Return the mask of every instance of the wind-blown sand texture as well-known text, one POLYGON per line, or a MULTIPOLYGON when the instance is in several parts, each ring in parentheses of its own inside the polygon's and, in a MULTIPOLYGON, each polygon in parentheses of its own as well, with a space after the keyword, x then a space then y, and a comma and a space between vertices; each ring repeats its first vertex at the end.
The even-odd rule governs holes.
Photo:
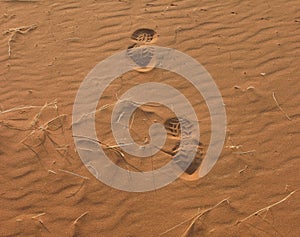
MULTIPOLYGON (((100 0, 74 1, 26 1, 8 0, 0 2, 0 178, 0 236, 120 236, 124 237, 181 236, 256 236, 300 236, 300 129, 300 70, 300 0, 251 1, 247 0, 211 1, 207 0, 163 1, 100 0), (157 33, 155 45, 174 48, 192 56, 207 69, 220 89, 226 108, 228 122, 226 143, 219 160, 208 175, 198 180, 191 174, 186 173, 170 185, 152 192, 142 193, 129 193, 113 189, 98 181, 83 164, 75 150, 72 134, 72 106, 80 84, 90 70, 99 62, 133 44, 132 33, 142 28, 151 29, 157 33)), ((107 90, 99 104, 100 111, 96 115, 96 124, 99 140, 110 146, 115 145, 109 126, 111 112, 117 97, 138 83, 150 81, 163 82, 173 86, 187 96, 197 112, 201 129, 201 148, 205 154, 210 136, 210 121, 208 111, 203 100, 193 87, 176 74, 155 69, 144 73, 133 71, 117 78, 107 90)), ((179 139, 171 137, 165 147, 155 158, 142 160, 125 155, 126 160, 120 157, 121 148, 106 148, 107 154, 121 167, 133 170, 137 167, 144 172, 164 164, 172 158, 172 151, 179 139)), ((136 112, 131 126, 132 135, 139 144, 147 140, 149 125, 155 120, 162 123, 175 116, 168 109, 154 106, 143 106, 136 112)))

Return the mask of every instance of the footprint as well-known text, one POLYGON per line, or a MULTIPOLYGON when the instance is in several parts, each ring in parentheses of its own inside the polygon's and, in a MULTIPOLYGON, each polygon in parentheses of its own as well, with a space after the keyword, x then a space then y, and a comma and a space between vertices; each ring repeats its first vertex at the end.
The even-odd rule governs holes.
POLYGON ((134 31, 131 36, 131 39, 134 43, 127 48, 127 54, 131 59, 134 63, 135 65, 134 69, 137 71, 142 72, 147 72, 151 70, 156 66, 156 62, 154 52, 155 51, 153 47, 149 46, 150 45, 157 41, 157 35, 156 31, 153 30, 148 28, 141 28, 134 31))
MULTIPOLYGON (((184 171, 187 175, 191 175, 195 173, 200 166, 202 162, 203 159, 204 149, 203 145, 200 141, 197 147, 197 151, 195 155, 193 160, 186 170, 184 171)), ((182 154, 176 156, 177 153, 179 149, 180 142, 179 142, 172 148, 173 157, 176 163, 178 163, 179 167, 185 167, 186 163, 188 162, 187 159, 190 154, 188 153, 190 153, 188 149, 184 150, 182 150, 182 154)))
MULTIPOLYGON (((165 121, 164 125, 166 130, 168 134, 174 137, 178 138, 179 141, 177 143, 172 149, 173 158, 180 168, 181 167, 185 167, 190 151, 188 146, 185 150, 184 146, 181 151, 181 155, 176 155, 178 152, 180 144, 181 128, 181 126, 180 121, 184 127, 183 132, 184 132, 183 136, 188 136, 190 135, 193 128, 193 124, 189 121, 186 119, 179 118, 179 120, 176 116, 165 121)), ((200 166, 202 162, 204 153, 204 149, 203 145, 200 141, 197 147, 197 151, 192 162, 189 166, 185 171, 185 174, 189 175, 193 175, 197 170, 200 166)))
POLYGON ((134 69, 141 72, 144 72, 152 70, 155 66, 154 52, 154 48, 150 46, 144 46, 136 43, 128 47, 127 52, 127 54, 136 65, 137 67, 134 69))
POLYGON ((190 135, 193 128, 193 124, 189 121, 186 119, 174 117, 169 119, 164 123, 164 125, 168 133, 169 134, 178 138, 181 133, 180 123, 182 123, 185 129, 183 129, 184 133, 183 135, 188 136, 190 135))
POLYGON ((131 40, 136 43, 144 44, 155 43, 157 40, 157 35, 156 31, 155 31, 151 29, 146 28, 143 28, 135 30, 131 36, 131 40))
POLYGON ((151 61, 154 55, 154 50, 152 47, 146 46, 140 46, 137 44, 133 44, 133 45, 128 47, 127 53, 130 57, 138 66, 143 67, 147 67, 151 61))
POLYGON ((168 133, 169 134, 176 137, 179 137, 181 132, 179 120, 177 117, 173 117, 175 118, 171 118, 165 121, 164 125, 168 133))

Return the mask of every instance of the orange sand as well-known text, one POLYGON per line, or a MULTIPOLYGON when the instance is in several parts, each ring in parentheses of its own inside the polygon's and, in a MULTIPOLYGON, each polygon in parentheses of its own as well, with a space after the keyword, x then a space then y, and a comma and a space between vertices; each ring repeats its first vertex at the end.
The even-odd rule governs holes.
MULTIPOLYGON (((256 236, 300 236, 300 191, 288 195, 300 187, 299 109, 300 95, 299 67, 300 39, 300 1, 295 0, 253 1, 198 1, 194 0, 178 1, 116 1, 22 1, 0 1, 0 31, 5 33, 0 38, 0 174, 0 236, 116 236, 147 237, 158 236, 168 230, 163 236, 256 236), (71 128, 72 106, 80 84, 90 70, 100 61, 132 44, 130 37, 133 32, 142 27, 153 29, 159 34, 156 45, 177 49, 195 58, 210 72, 222 94, 226 108, 228 123, 226 143, 219 161, 210 173, 202 179, 190 181, 188 175, 159 190, 145 193, 129 193, 113 189, 98 181, 84 166, 75 150, 71 128), (288 196, 286 200, 237 224, 241 220, 261 209, 280 201, 288 196), (228 200, 193 220, 193 216, 215 206, 219 201, 228 200), (6 110, 23 106, 27 108, 10 111, 6 110), (51 104, 41 110, 47 102, 51 104)), ((146 73, 131 72, 118 79, 106 90, 106 96, 98 106, 116 103, 116 90, 120 95, 133 85, 150 80, 169 83, 186 95, 194 106, 200 121, 202 142, 205 150, 209 141, 210 118, 205 104, 191 86, 172 74, 156 69, 146 73)), ((137 114, 132 129, 132 136, 140 143, 148 134, 149 121, 161 118, 160 123, 173 116, 170 112, 151 106, 150 111, 137 114)), ((98 137, 110 145, 115 144, 108 126, 112 107, 96 115, 98 137)), ((132 157, 132 162, 143 170, 151 170, 154 160, 141 161, 132 157)), ((162 152, 154 162, 158 167, 172 157, 162 152)), ((115 152, 106 151, 116 163, 119 158, 115 152)))

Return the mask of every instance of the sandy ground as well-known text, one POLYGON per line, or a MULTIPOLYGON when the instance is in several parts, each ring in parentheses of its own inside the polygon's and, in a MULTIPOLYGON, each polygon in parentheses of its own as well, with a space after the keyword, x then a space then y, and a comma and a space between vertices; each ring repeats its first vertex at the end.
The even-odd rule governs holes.
MULTIPOLYGON (((116 1, 14 1, 0 1, 0 161, 0 236, 143 236, 282 236, 295 237, 300 236, 300 176, 300 129, 300 80, 299 64, 300 42, 300 2, 296 0, 252 1, 208 1, 187 0, 183 1, 116 1), (96 179, 83 164, 75 150, 72 134, 72 108, 78 88, 89 71, 100 61, 132 44, 130 37, 133 31, 143 27, 154 29, 159 36, 156 45, 174 48, 191 56, 205 66, 214 79, 222 94, 226 108, 228 122, 226 143, 218 163, 208 175, 198 180, 189 180, 189 174, 161 189, 144 193, 134 193, 119 191, 105 185, 96 179)), ((210 119, 205 105, 190 85, 183 83, 175 75, 155 69, 147 73, 131 72, 116 80, 106 91, 106 96, 98 105, 112 104, 116 101, 115 92, 121 94, 137 83, 150 80, 167 83, 174 86, 189 98, 199 116, 204 154, 210 137, 210 119)), ((132 136, 140 143, 147 134, 147 127, 152 120, 157 119, 162 122, 172 117, 172 112, 154 107, 149 111, 139 110, 132 126, 132 136)), ((97 113, 97 131, 99 138, 111 145, 115 143, 107 126, 112 108, 97 113)), ((143 170, 148 170, 153 161, 148 159, 144 163, 132 157, 132 162, 143 170)), ((161 153, 156 166, 173 157, 161 153)), ((107 153, 118 164, 117 154, 108 149, 107 153)), ((119 166, 129 167, 120 162, 119 166)))

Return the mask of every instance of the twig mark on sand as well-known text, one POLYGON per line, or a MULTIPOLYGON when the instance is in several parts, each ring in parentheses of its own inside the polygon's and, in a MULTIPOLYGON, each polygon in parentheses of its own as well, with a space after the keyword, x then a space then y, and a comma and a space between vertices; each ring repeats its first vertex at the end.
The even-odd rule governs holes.
POLYGON ((260 209, 257 211, 242 219, 237 221, 235 225, 237 225, 248 220, 249 219, 254 216, 258 216, 260 214, 264 212, 268 212, 271 208, 285 201, 291 197, 297 190, 296 190, 292 192, 282 199, 277 202, 270 205, 261 209, 260 209))
POLYGON ((11 56, 11 46, 12 40, 13 42, 15 38, 18 33, 21 34, 25 34, 37 28, 37 25, 33 24, 35 25, 27 26, 23 26, 16 28, 11 28, 7 30, 2 34, 5 35, 10 34, 8 41, 8 53, 9 59, 11 56))
POLYGON ((275 102, 277 106, 280 110, 286 117, 287 119, 291 121, 292 120, 289 116, 282 108, 279 104, 275 96, 275 92, 273 92, 272 95, 275 102))

